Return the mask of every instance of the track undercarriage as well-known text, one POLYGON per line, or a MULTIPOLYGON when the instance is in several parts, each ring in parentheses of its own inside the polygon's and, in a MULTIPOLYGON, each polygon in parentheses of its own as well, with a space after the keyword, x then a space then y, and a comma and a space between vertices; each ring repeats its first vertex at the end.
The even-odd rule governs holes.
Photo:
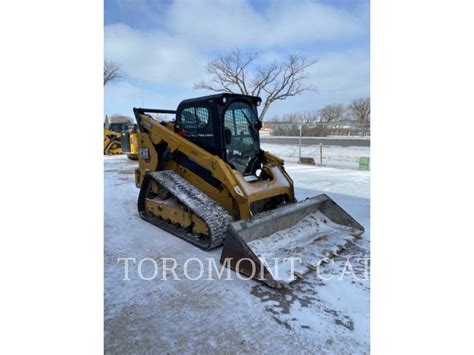
POLYGON ((138 201, 138 209, 141 217, 151 223, 203 249, 208 250, 221 246, 229 223, 234 220, 226 210, 176 173, 172 171, 162 171, 145 175, 138 201))

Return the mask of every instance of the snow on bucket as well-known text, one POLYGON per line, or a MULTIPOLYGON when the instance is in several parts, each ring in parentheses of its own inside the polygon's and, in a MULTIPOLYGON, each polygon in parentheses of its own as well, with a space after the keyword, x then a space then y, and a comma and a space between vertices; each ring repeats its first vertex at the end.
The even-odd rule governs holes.
POLYGON ((234 222, 229 225, 221 257, 221 263, 246 276, 255 278, 272 287, 286 287, 291 283, 316 268, 327 259, 334 256, 350 242, 360 237, 364 230, 362 226, 330 198, 323 194, 293 204, 289 204, 277 209, 261 213, 249 219, 234 222))

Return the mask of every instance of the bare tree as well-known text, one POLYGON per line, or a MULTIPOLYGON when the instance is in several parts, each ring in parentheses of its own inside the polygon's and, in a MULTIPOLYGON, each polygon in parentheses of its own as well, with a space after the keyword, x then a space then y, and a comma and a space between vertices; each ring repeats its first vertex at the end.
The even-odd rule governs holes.
POLYGON ((126 115, 120 114, 113 114, 108 118, 111 124, 112 123, 120 123, 131 124, 133 121, 131 117, 126 115))
POLYGON ((124 77, 125 73, 122 69, 120 65, 114 62, 109 60, 105 60, 104 63, 104 86, 113 81, 124 77))
POLYGON ((370 97, 366 97, 368 98, 362 98, 356 99, 351 102, 348 107, 349 114, 354 118, 360 123, 365 123, 370 122, 370 97))
POLYGON ((241 53, 238 48, 226 56, 220 56, 208 63, 207 68, 207 72, 213 77, 208 81, 203 81, 199 82, 194 85, 194 89, 205 89, 217 92, 240 93, 246 95, 258 96, 262 97, 263 103, 263 108, 260 114, 262 120, 272 103, 278 100, 284 100, 289 97, 298 95, 305 91, 316 91, 315 87, 306 83, 307 76, 305 70, 317 62, 317 60, 298 55, 290 55, 286 61, 279 63, 273 63, 269 65, 257 65, 255 61, 257 57, 257 53, 241 53))
POLYGON ((325 123, 336 122, 342 119, 344 112, 344 106, 340 104, 331 104, 325 106, 318 111, 318 114, 320 121, 325 123))

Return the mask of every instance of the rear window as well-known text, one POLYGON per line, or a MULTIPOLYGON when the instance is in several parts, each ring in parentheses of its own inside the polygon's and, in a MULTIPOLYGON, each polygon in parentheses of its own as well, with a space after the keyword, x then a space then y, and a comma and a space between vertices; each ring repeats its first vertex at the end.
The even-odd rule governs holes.
POLYGON ((186 132, 187 136, 208 135, 213 135, 212 124, 210 117, 208 108, 204 107, 190 107, 182 110, 180 117, 181 124, 183 128, 186 132))

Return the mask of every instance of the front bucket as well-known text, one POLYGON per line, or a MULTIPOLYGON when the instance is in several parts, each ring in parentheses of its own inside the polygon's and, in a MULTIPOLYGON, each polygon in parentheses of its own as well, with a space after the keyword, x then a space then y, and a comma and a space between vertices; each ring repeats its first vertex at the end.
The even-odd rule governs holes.
POLYGON ((293 204, 289 204, 277 209, 258 214, 249 219, 231 223, 228 228, 221 257, 222 264, 246 276, 255 278, 272 287, 287 287, 292 282, 300 278, 309 271, 314 270, 323 262, 334 256, 350 242, 360 237, 364 230, 362 226, 330 198, 323 194, 293 204))

